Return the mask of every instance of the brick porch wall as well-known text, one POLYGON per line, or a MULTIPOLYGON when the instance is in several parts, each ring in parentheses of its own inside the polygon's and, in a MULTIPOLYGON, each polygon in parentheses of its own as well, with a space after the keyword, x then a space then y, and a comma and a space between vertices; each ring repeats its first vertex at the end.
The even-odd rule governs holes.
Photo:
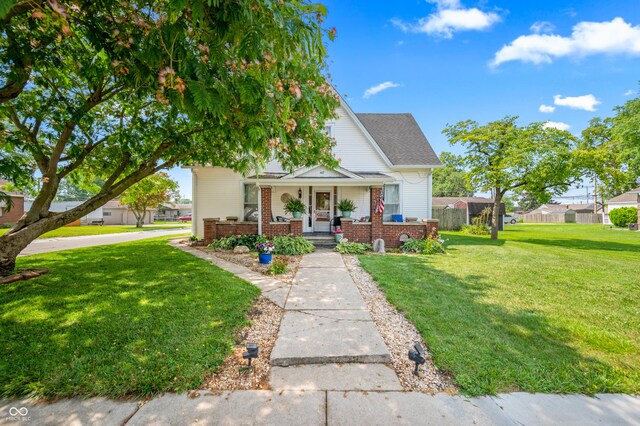
POLYGON ((222 221, 218 218, 204 218, 204 241, 208 244, 213 240, 233 235, 254 235, 258 233, 258 223, 254 222, 244 222, 222 221))

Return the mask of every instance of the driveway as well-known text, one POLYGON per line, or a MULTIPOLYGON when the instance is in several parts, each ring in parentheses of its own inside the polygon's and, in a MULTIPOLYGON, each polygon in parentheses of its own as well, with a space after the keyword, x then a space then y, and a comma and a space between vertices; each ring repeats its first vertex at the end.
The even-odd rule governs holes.
POLYGON ((93 235, 89 236, 65 237, 39 239, 35 240, 30 244, 21 252, 20 256, 59 251, 79 248, 121 243, 163 236, 180 235, 189 233, 190 229, 174 229, 170 230, 158 230, 152 231, 130 232, 114 234, 93 235))

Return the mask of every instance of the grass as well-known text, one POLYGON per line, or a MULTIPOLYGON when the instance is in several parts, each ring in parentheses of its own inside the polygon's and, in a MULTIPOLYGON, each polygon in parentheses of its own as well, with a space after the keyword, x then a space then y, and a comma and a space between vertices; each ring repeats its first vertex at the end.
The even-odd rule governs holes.
POLYGON ((640 233, 610 230, 600 225, 539 225, 517 224, 500 233, 500 241, 490 241, 488 237, 464 236, 459 233, 442 233, 448 241, 449 254, 444 256, 369 255, 361 257, 362 264, 382 286, 389 300, 415 324, 425 339, 437 366, 451 372, 463 392, 472 395, 514 391, 570 393, 618 392, 636 394, 640 391, 640 283, 638 272, 640 261, 640 233))
POLYGON ((36 279, 0 286, 0 397, 40 397, 51 398, 76 396, 141 397, 168 391, 181 391, 200 387, 204 377, 222 363, 233 347, 235 332, 247 323, 246 313, 260 290, 205 261, 167 245, 167 237, 18 258, 18 268, 47 267, 51 272, 36 279))
MULTIPOLYGON (((77 236, 98 235, 131 232, 179 229, 186 229, 190 227, 190 224, 175 224, 159 225, 146 225, 142 228, 136 228, 135 225, 123 225, 87 226, 70 226, 62 227, 46 233, 38 238, 70 237, 77 236)), ((0 236, 9 230, 5 228, 6 229, 0 229, 0 236)))

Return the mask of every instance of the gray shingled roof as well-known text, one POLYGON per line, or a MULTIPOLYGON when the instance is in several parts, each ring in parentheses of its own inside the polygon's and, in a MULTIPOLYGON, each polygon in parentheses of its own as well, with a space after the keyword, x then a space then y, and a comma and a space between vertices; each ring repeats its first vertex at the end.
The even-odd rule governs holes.
POLYGON ((611 199, 607 200, 607 203, 623 203, 636 202, 638 198, 637 199, 639 192, 640 194, 640 187, 627 192, 622 194, 618 196, 611 199))
POLYGON ((411 113, 356 113, 357 117, 376 142, 393 165, 437 165, 442 164, 411 113))

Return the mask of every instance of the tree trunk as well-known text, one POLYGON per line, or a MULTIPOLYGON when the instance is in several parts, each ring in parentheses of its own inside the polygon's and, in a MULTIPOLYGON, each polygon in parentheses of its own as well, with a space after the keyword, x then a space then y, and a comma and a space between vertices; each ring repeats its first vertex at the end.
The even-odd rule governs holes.
POLYGON ((491 240, 497 240, 498 238, 499 225, 500 215, 500 206, 503 194, 500 190, 496 189, 494 203, 492 212, 491 229, 491 240))
POLYGON ((35 239, 41 235, 57 226, 51 226, 54 221, 53 217, 41 220, 33 224, 12 233, 10 229, 6 234, 0 236, 0 276, 5 276, 10 274, 14 271, 18 254, 25 248, 35 239))
POLYGON ((143 217, 138 217, 136 223, 136 227, 139 228, 143 228, 144 222, 144 217, 142 216, 143 217))

